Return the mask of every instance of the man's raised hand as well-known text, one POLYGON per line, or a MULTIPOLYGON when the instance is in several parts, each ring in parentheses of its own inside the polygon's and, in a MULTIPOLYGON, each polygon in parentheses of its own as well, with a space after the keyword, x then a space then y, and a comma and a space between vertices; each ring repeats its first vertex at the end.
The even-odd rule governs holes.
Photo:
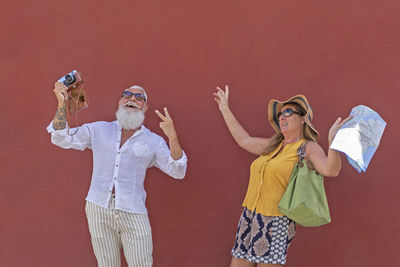
POLYGON ((162 120, 159 125, 160 127, 163 131, 166 136, 170 139, 172 139, 177 138, 177 134, 175 130, 172 118, 170 116, 166 107, 164 107, 164 114, 157 110, 155 112, 160 118, 162 120))

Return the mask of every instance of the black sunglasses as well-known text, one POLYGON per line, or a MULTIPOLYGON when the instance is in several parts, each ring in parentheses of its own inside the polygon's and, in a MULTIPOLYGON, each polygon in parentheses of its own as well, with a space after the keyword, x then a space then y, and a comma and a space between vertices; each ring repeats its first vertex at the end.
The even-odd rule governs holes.
POLYGON ((278 120, 282 114, 285 117, 289 117, 294 114, 300 115, 301 116, 302 114, 298 112, 291 108, 288 108, 284 109, 281 113, 280 111, 277 115, 278 120))
POLYGON ((129 99, 133 96, 135 96, 135 99, 138 101, 146 101, 146 98, 144 94, 139 93, 135 93, 128 91, 123 91, 122 96, 123 97, 127 99, 129 99))

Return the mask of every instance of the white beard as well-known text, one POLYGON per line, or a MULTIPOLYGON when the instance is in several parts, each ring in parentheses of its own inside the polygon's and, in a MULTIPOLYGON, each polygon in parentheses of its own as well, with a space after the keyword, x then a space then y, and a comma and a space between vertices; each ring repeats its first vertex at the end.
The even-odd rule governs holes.
POLYGON ((135 110, 131 111, 124 108, 123 106, 119 106, 119 107, 116 113, 116 117, 122 128, 126 130, 130 130, 138 128, 143 124, 145 116, 144 111, 140 110, 135 110))

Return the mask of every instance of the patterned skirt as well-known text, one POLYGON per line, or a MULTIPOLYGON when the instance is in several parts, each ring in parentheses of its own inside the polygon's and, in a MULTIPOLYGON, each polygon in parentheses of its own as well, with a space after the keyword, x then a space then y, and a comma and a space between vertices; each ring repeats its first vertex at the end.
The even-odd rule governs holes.
POLYGON ((237 230, 235 244, 231 252, 234 257, 244 259, 250 262, 256 263, 285 264, 287 251, 295 234, 295 222, 285 216, 265 216, 251 211, 245 208, 240 218, 237 230))

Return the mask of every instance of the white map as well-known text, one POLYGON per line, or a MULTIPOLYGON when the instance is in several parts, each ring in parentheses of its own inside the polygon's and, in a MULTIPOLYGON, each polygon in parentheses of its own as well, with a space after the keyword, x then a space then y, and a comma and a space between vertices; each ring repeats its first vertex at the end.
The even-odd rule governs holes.
POLYGON ((363 171, 365 172, 371 159, 380 143, 380 140, 385 129, 386 123, 375 111, 368 107, 363 105, 360 105, 353 108, 350 114, 354 117, 345 124, 341 128, 336 135, 330 147, 332 149, 345 153, 350 164, 359 172, 363 171))

